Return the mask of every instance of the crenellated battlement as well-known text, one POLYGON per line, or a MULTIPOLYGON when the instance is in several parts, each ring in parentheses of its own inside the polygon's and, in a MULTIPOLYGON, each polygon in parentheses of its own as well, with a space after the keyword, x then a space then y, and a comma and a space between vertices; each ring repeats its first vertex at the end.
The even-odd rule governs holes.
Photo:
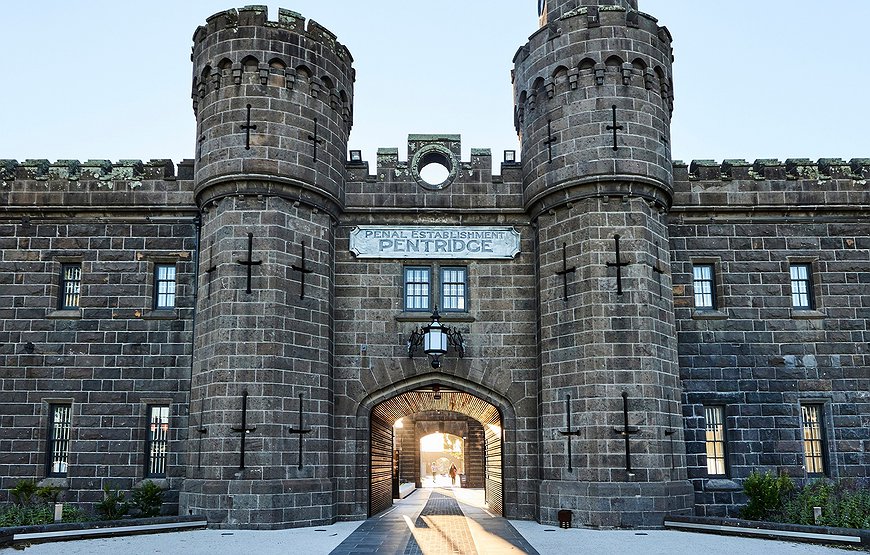
POLYGON ((83 161, 77 160, 58 160, 53 163, 46 159, 28 159, 22 162, 12 159, 0 159, 0 181, 4 182, 20 180, 51 181, 61 180, 72 181, 94 181, 98 182, 115 181, 159 180, 193 180, 193 160, 184 160, 176 166, 170 159, 154 159, 147 161, 129 159, 115 162, 100 159, 83 161))
POLYGON ((522 133, 526 112, 547 106, 547 102, 564 93, 609 85, 638 87, 657 95, 671 114, 674 106, 673 80, 669 70, 672 57, 672 37, 667 28, 658 25, 658 20, 645 13, 626 9, 622 6, 612 5, 599 7, 583 6, 572 10, 531 36, 528 43, 519 49, 514 58, 515 126, 518 133, 522 133), (597 39, 592 33, 600 29, 614 26, 645 31, 655 39, 647 41, 658 47, 656 51, 636 52, 625 49, 618 51, 608 45, 602 47, 609 37, 605 32, 597 39), (531 56, 540 48, 552 42, 552 47, 537 52, 549 53, 553 48, 559 52, 560 65, 545 64, 531 56), (578 49, 573 45, 587 43, 588 48, 578 49), (569 39, 571 33, 584 33, 569 39))
POLYGON ((743 218, 748 212, 757 217, 764 213, 776 214, 779 218, 790 214, 824 212, 827 217, 857 213, 870 214, 870 158, 857 158, 847 161, 837 158, 823 158, 817 161, 795 158, 782 161, 775 159, 759 159, 752 162, 741 159, 731 159, 720 162, 712 160, 695 160, 689 163, 673 161, 674 187, 673 209, 680 222, 685 217, 709 218, 712 213, 717 218, 725 218, 732 214, 743 218))
POLYGON ((461 160, 461 136, 446 134, 412 134, 408 136, 407 157, 402 155, 399 148, 378 148, 375 174, 370 174, 370 165, 363 161, 347 162, 346 205, 347 210, 379 212, 388 209, 432 209, 455 210, 466 208, 512 210, 518 213, 522 212, 522 185, 521 164, 507 161, 501 165, 501 175, 494 175, 492 171, 492 150, 487 148, 470 148, 470 160, 461 160), (448 170, 448 175, 442 183, 428 183, 420 170, 432 163, 441 165, 448 170))
POLYGON ((308 20, 300 14, 291 10, 279 8, 278 13, 278 21, 268 21, 268 6, 252 5, 237 9, 233 8, 213 15, 206 19, 206 25, 198 27, 192 37, 195 44, 202 43, 208 35, 222 31, 229 30, 235 33, 240 27, 253 26, 259 26, 287 30, 306 37, 313 42, 321 45, 340 59, 347 60, 348 66, 353 60, 348 49, 337 41, 337 36, 313 20, 308 20))
POLYGON ((59 160, 53 163, 44 159, 29 159, 22 162, 6 159, 0 161, 0 203, 7 214, 16 214, 26 218, 45 217, 51 214, 62 214, 66 217, 73 214, 101 213, 104 218, 141 212, 148 216, 163 214, 196 214, 193 192, 194 165, 192 160, 184 160, 177 165, 168 159, 111 161, 107 160, 59 160))
POLYGON ((280 8, 278 21, 269 21, 267 6, 248 6, 243 8, 226 10, 209 17, 205 26, 198 27, 193 37, 193 60, 195 64, 192 90, 193 108, 196 114, 201 99, 226 87, 253 84, 291 90, 303 90, 335 111, 349 129, 352 124, 352 98, 355 73, 352 67, 353 59, 348 49, 337 41, 337 36, 313 20, 306 20, 300 13, 280 8), (209 51, 209 47, 227 41, 231 41, 234 56, 226 57, 227 49, 223 49, 219 60, 209 51), (271 49, 279 47, 281 52, 262 50, 259 46, 271 49), (257 28, 265 29, 264 33, 255 32, 257 28), (253 30, 245 34, 245 28, 253 30))
POLYGON ((862 182, 870 179, 870 158, 854 158, 848 161, 837 158, 822 158, 817 161, 801 158, 790 158, 783 162, 777 159, 758 159, 752 162, 741 159, 726 159, 722 163, 712 160, 694 160, 689 163, 677 160, 673 162, 675 178, 683 178, 691 181, 770 180, 812 180, 849 179, 862 182))

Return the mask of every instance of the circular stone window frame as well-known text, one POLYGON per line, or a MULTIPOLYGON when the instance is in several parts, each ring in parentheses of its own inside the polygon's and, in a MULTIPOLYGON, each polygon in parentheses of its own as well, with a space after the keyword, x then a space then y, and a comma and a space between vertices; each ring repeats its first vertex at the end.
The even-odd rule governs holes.
POLYGON ((459 161, 451 151, 443 145, 437 144, 429 144, 421 148, 415 152, 412 158, 410 166, 412 175, 419 185, 425 189, 435 191, 444 189, 453 183, 457 176, 459 171, 459 161), (432 163, 440 164, 448 170, 448 175, 445 180, 438 184, 431 184, 424 180, 420 173, 422 169, 432 163))

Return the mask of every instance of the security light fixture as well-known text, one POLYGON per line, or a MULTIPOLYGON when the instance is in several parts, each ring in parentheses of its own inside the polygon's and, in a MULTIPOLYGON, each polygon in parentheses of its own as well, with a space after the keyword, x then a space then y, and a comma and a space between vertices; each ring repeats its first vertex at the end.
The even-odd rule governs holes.
POLYGON ((350 162, 355 163, 361 163, 362 161, 362 157, 361 150, 350 150, 350 162))
POLYGON ((505 150, 504 153, 504 163, 516 163, 516 151, 514 150, 505 150))
POLYGON ((412 359, 418 346, 422 345, 424 353, 430 357, 432 368, 437 369, 441 367, 441 357, 447 353, 451 345, 458 353, 461 359, 464 355, 464 340, 460 332, 442 324, 439 320, 440 316, 436 306, 432 314, 431 324, 413 330, 408 340, 408 356, 412 359))
POLYGON ((434 386, 433 387, 433 399, 437 401, 442 399, 440 398, 442 398, 440 390, 440 386, 436 385, 434 386))

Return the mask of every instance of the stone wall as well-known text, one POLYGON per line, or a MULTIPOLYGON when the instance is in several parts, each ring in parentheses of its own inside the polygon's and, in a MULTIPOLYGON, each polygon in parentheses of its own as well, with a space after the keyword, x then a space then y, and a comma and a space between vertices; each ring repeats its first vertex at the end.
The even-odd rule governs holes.
POLYGON ((703 515, 735 516, 745 499, 740 490, 741 480, 754 470, 788 473, 800 482, 807 478, 801 427, 801 402, 822 405, 830 478, 867 478, 870 473, 870 265, 870 192, 867 186, 868 165, 859 160, 846 163, 841 161, 765 160, 756 162, 728 161, 723 165, 705 161, 675 165, 677 191, 670 226, 673 275, 689 473, 696 490, 696 513, 703 515), (727 434, 727 477, 707 476, 704 405, 725 405, 727 434), (692 262, 715 264, 719 303, 716 311, 699 311, 693 307, 692 262), (792 309, 789 267, 794 262, 811 264, 815 302, 813 310, 792 309))
POLYGON ((0 359, 3 410, 0 425, 0 501, 6 501, 8 489, 20 479, 35 479, 64 488, 63 501, 88 505, 101 499, 103 486, 128 490, 144 479, 148 404, 170 405, 170 428, 166 478, 156 482, 169 488, 166 511, 175 512, 186 465, 188 400, 194 311, 197 210, 192 204, 191 165, 179 166, 180 179, 175 177, 174 165, 165 161, 140 162, 76 161, 27 161, 21 164, 6 161, 0 192, 0 359), (50 402, 72 403, 68 476, 45 480, 50 402), (154 311, 154 263, 174 264, 177 271, 177 309, 154 311), (79 309, 58 310, 61 264, 82 264, 81 299, 79 309))

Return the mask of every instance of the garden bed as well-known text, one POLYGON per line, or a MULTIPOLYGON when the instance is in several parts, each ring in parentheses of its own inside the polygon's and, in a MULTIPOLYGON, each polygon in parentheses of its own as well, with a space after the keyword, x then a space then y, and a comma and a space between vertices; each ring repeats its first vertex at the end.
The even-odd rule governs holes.
POLYGON ((0 547, 22 543, 37 543, 103 537, 169 532, 206 528, 208 524, 203 516, 187 516, 136 518, 108 521, 101 521, 74 523, 66 523, 0 528, 0 547))
POLYGON ((681 516, 668 516, 664 522, 665 528, 687 531, 727 535, 732 535, 823 544, 846 545, 857 547, 870 548, 870 530, 789 524, 728 518, 681 516))

